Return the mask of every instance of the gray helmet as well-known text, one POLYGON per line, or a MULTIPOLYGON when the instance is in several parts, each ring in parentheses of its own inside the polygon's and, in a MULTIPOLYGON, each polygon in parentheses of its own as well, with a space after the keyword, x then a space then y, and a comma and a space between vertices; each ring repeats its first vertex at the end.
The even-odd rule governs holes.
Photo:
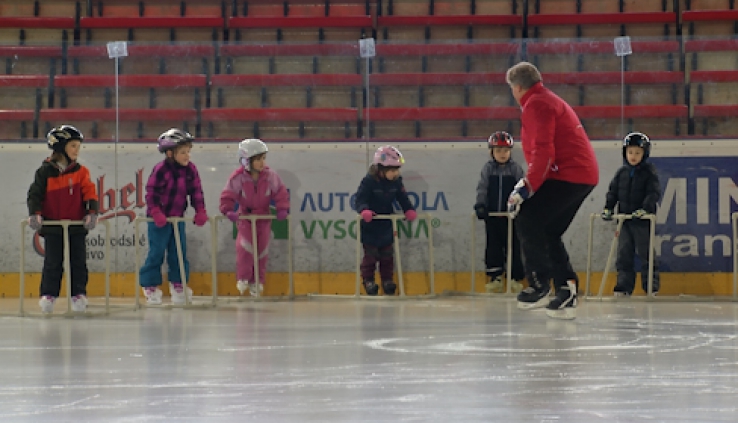
POLYGON ((47 135, 47 143, 49 148, 56 152, 65 154, 65 147, 68 142, 73 140, 84 141, 84 135, 76 127, 69 125, 61 125, 63 126, 56 127, 50 130, 47 135))
POLYGON ((187 132, 176 128, 173 128, 166 131, 159 136, 158 141, 158 150, 163 153, 171 149, 183 144, 194 141, 194 137, 187 132))
POLYGON ((268 152, 268 148, 264 142, 258 139, 245 139, 239 143, 239 161, 244 168, 248 171, 250 171, 250 158, 264 153, 268 152))

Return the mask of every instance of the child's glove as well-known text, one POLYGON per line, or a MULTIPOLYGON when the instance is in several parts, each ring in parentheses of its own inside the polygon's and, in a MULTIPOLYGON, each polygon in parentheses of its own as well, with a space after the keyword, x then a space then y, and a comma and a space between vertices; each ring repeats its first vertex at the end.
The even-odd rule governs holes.
POLYGON ((363 220, 368 223, 369 222, 371 222, 374 214, 374 212, 368 209, 365 209, 360 213, 362 217, 363 220))
POLYGON ((404 213, 405 217, 407 220, 412 222, 412 221, 416 220, 417 216, 417 212, 416 211, 411 209, 412 210, 408 210, 404 213))
POLYGON ((643 209, 638 209, 632 213, 632 218, 635 219, 640 219, 647 215, 648 213, 643 209))
POLYGON ((601 214, 601 218, 606 221, 610 221, 613 220, 613 210, 605 208, 602 212, 601 214))
POLYGON ((288 211, 286 210, 278 210, 276 214, 276 219, 281 221, 286 219, 288 215, 288 211))
POLYGON ((29 216, 28 221, 29 226, 35 231, 37 231, 41 229, 43 225, 43 218, 42 216, 38 214, 34 214, 34 215, 29 216))
POLYGON ((196 226, 204 226, 206 222, 207 224, 208 218, 207 213, 205 209, 202 209, 197 211, 194 218, 194 222, 196 226))
POLYGON ((515 186, 508 199, 508 212, 512 214, 513 218, 518 214, 521 204, 525 201, 532 195, 532 191, 529 189, 527 181, 525 178, 521 178, 515 186))
POLYGON ((487 209, 485 205, 481 203, 477 203, 474 207, 475 212, 478 219, 481 220, 485 219, 488 215, 488 213, 487 209))
POLYGON ((93 213, 85 216, 83 220, 83 227, 87 230, 93 230, 96 226, 98 218, 97 214, 93 213))
POLYGON ((229 211, 225 213, 225 215, 230 221, 235 223, 236 222, 239 220, 239 213, 236 211, 229 211))
POLYGON ((160 228, 164 227, 167 223, 167 218, 159 208, 153 208, 151 211, 151 216, 154 221, 155 225, 160 228))

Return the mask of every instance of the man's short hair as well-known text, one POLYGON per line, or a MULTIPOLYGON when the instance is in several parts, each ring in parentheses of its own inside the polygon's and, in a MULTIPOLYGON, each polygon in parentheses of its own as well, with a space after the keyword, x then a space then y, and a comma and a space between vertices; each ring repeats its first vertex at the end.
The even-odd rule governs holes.
POLYGON ((508 69, 506 76, 506 80, 509 85, 517 85, 526 90, 531 88, 534 85, 543 80, 540 73, 536 66, 528 62, 521 62, 508 69))

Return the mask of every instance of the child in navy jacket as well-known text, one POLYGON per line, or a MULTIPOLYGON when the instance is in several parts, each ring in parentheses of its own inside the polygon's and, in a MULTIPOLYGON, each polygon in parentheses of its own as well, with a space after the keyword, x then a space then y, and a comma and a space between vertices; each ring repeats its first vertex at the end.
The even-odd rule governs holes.
POLYGON ((356 210, 362 215, 361 230, 361 240, 364 250, 364 256, 361 266, 361 273, 366 293, 372 296, 377 295, 379 288, 375 281, 375 269, 378 262, 382 286, 385 295, 394 295, 396 288, 393 278, 394 269, 393 250, 394 238, 391 221, 383 219, 373 220, 373 215, 385 215, 393 213, 393 202, 397 201, 403 210, 407 220, 412 221, 416 219, 417 215, 409 200, 400 175, 400 168, 404 162, 404 158, 397 148, 390 146, 382 146, 376 152, 368 173, 363 179, 356 193, 356 210))

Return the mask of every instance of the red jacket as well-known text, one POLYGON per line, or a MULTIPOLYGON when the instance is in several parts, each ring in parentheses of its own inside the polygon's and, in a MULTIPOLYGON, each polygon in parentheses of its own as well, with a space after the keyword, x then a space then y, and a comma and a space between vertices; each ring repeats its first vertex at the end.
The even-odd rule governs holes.
POLYGON ((521 119, 522 126, 521 133, 522 148, 528 165, 526 177, 530 188, 535 193, 547 178, 579 184, 597 185, 599 177, 598 164, 589 139, 577 115, 567 103, 539 82, 529 89, 521 99, 522 114, 521 119))

